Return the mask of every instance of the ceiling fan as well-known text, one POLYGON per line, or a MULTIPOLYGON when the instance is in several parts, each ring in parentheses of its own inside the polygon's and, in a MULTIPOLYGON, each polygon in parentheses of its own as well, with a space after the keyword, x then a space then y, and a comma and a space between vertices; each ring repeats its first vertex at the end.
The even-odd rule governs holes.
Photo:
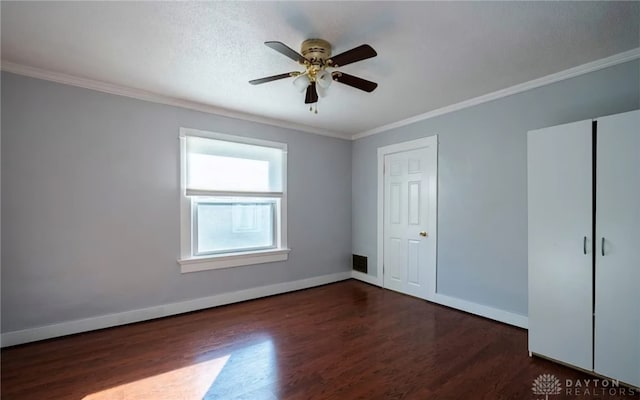
POLYGON ((373 82, 335 70, 331 71, 327 69, 332 69, 377 56, 376 51, 367 44, 365 44, 331 57, 331 44, 324 39, 306 39, 301 46, 300 54, 283 43, 276 41, 266 41, 265 45, 299 63, 306 69, 302 72, 295 71, 249 81, 250 84, 255 85, 295 76, 294 85, 302 92, 306 87, 305 104, 318 103, 318 93, 324 96, 324 91, 329 87, 332 81, 336 81, 370 93, 377 88, 377 83, 373 82))

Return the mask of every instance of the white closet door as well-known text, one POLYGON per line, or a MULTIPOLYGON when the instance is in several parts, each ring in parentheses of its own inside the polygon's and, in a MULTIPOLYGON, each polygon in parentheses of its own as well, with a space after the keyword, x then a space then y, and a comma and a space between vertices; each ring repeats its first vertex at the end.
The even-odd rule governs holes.
POLYGON ((592 121, 583 121, 574 123, 528 132, 528 211, 529 313, 529 351, 588 370, 593 370, 593 350, 592 320, 593 307, 592 228, 592 121))
POLYGON ((383 287, 425 299, 435 293, 436 263, 437 155, 436 138, 433 143, 427 147, 385 155, 384 192, 384 262, 383 287))
POLYGON ((640 110, 598 119, 596 197, 596 248, 595 367, 595 372, 640 387, 640 110))

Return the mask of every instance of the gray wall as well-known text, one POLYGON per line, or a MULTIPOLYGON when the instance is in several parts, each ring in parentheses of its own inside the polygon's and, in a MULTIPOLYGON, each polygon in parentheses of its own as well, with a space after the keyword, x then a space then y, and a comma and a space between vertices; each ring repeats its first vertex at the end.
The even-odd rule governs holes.
POLYGON ((2 278, 1 295, 3 332, 125 311, 349 270, 351 252, 367 255, 374 275, 376 267, 376 151, 377 147, 435 134, 439 135, 439 198, 438 291, 448 295, 526 315, 527 284, 526 279, 526 134, 528 130, 640 108, 640 63, 634 61, 379 134, 351 142, 100 93, 2 72, 2 179, 2 278), (179 273, 178 134, 179 126, 286 142, 289 146, 289 244, 293 250, 287 262, 185 274, 179 273))
POLYGON ((369 270, 376 274, 377 147, 437 134, 439 138, 439 169, 437 289, 440 293, 523 315, 527 315, 527 193, 526 170, 526 131, 640 108, 640 63, 633 61, 441 116, 357 140, 352 148, 353 212, 353 253, 369 256, 369 270))
POLYGON ((3 332, 148 307, 255 287, 350 270, 351 238, 351 142, 111 95, 11 74, 3 73, 2 78, 2 328, 3 332), (181 274, 176 260, 179 254, 179 160, 178 135, 181 126, 288 143, 289 243, 292 251, 287 262, 181 274))

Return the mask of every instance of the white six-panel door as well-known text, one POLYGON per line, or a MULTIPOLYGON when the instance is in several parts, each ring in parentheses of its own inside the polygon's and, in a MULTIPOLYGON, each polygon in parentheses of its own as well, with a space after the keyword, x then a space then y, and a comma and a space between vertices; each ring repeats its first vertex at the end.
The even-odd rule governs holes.
POLYGON ((592 230, 592 135, 591 120, 574 123, 528 132, 528 260, 529 308, 528 312, 529 334, 529 351, 588 370, 593 369, 592 300, 593 245, 592 230))
POLYGON ((437 151, 434 145, 385 155, 384 160, 384 253, 383 287, 425 299, 429 298, 435 291, 436 245, 436 229, 437 151))
POLYGON ((640 110, 598 119, 597 124, 596 227, 597 240, 596 245, 595 335, 595 372, 640 387, 640 110))

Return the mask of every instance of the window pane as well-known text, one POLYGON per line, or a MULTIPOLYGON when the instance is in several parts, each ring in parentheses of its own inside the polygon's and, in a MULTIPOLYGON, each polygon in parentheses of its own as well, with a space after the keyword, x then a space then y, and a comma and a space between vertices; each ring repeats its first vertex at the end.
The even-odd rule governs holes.
POLYGON ((228 191, 282 192, 282 174, 283 150, 278 148, 259 146, 198 137, 187 137, 187 189, 197 190, 228 191))
POLYGON ((234 252, 255 249, 264 249, 276 247, 274 222, 276 201, 268 199, 253 202, 243 201, 232 201, 226 200, 214 200, 200 201, 196 202, 197 240, 196 255, 216 253, 234 252))
POLYGON ((235 158, 201 154, 192 154, 189 158, 189 163, 188 168, 190 172, 188 187, 194 189, 222 190, 233 191, 270 191, 269 184, 269 165, 268 161, 235 158))

